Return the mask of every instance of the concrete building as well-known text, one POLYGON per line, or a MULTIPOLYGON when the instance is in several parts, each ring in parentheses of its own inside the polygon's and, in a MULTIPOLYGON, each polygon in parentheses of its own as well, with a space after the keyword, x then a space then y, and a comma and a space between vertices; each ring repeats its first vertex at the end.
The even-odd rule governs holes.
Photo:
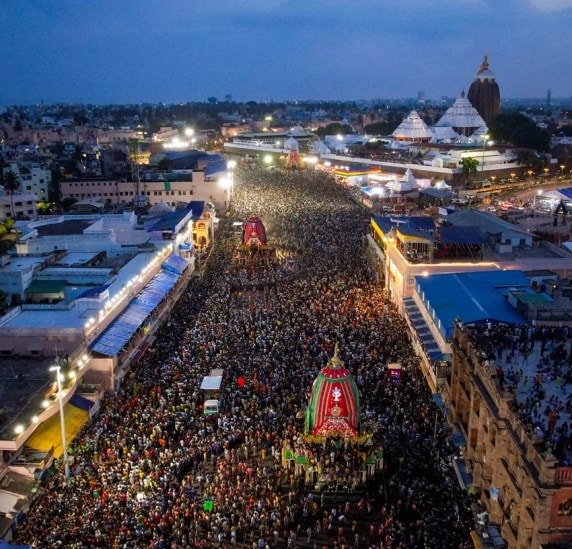
MULTIPOLYGON (((527 396, 528 391, 502 383, 499 373, 500 361, 489 363, 472 337, 473 328, 457 322, 454 333, 452 369, 449 382, 445 390, 444 399, 448 407, 450 421, 460 428, 466 441, 463 453, 473 477, 473 484, 480 493, 489 521, 498 525, 503 538, 510 548, 553 547, 569 546, 572 536, 572 514, 569 510, 572 500, 572 468, 558 460, 545 440, 519 410, 518 402, 527 396)), ((547 385, 545 391, 552 391, 547 385)), ((538 358, 533 357, 531 364, 538 358)))
POLYGON ((191 202, 187 208, 148 217, 141 227, 133 213, 103 216, 65 216, 32 222, 19 244, 22 255, 5 256, 0 271, 0 287, 21 302, 0 319, 0 367, 4 382, 0 388, 0 536, 4 533, 27 502, 34 485, 34 477, 43 473, 62 452, 58 411, 58 388, 47 368, 57 362, 65 375, 62 385, 62 402, 66 419, 67 441, 71 440, 84 423, 97 411, 103 391, 117 388, 133 362, 148 347, 156 328, 186 287, 195 265, 194 242, 201 234, 205 238, 212 237, 214 218, 203 202, 191 202), (4 493, 4 487, 9 483, 16 498, 4 493), (195 231, 195 221, 200 221, 203 229, 195 231))
POLYGON ((20 161, 10 163, 9 167, 4 168, 4 173, 11 171, 17 176, 20 183, 20 191, 30 194, 36 195, 38 201, 47 201, 49 196, 49 191, 52 179, 51 170, 46 166, 37 161, 20 160, 20 161))
POLYGON ((178 172, 169 172, 144 175, 139 183, 106 178, 65 179, 60 182, 60 195, 62 200, 70 199, 79 201, 86 199, 99 201, 103 204, 116 205, 130 205, 138 196, 145 198, 147 204, 152 206, 162 202, 174 208, 179 202, 202 201, 213 202, 217 208, 223 208, 227 199, 225 189, 219 185, 217 179, 206 178, 204 170, 189 170, 178 172))
POLYGON ((37 204, 38 198, 34 193, 22 192, 7 193, 4 191, 0 191, 0 221, 10 217, 17 218, 31 219, 37 217, 37 204))

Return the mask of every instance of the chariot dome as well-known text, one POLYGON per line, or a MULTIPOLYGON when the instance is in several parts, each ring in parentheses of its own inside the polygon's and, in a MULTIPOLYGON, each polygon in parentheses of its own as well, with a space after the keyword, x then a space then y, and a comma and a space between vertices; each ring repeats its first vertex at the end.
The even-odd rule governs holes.
POLYGON ((336 348, 334 355, 320 372, 314 382, 309 403, 306 412, 305 434, 312 437, 335 438, 352 438, 360 435, 360 424, 359 420, 360 414, 359 393, 355 380, 344 364, 338 357, 336 348))

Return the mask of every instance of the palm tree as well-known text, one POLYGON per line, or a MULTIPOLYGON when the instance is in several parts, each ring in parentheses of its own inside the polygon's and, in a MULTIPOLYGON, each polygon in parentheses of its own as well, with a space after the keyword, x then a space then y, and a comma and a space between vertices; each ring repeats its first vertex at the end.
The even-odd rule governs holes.
POLYGON ((85 166, 86 156, 81 145, 80 144, 76 144, 72 158, 74 160, 75 164, 76 173, 78 177, 81 177, 85 170, 85 166))
POLYGON ((10 194, 11 204, 11 217, 14 217, 14 205, 13 198, 14 192, 18 191, 20 186, 20 182, 18 176, 11 170, 10 170, 4 174, 4 190, 10 194))

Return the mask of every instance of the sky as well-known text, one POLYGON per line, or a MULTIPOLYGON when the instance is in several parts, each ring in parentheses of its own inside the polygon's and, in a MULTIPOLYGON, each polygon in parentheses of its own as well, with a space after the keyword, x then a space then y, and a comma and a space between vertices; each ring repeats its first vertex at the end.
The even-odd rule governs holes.
POLYGON ((416 97, 421 90, 427 98, 456 97, 471 84, 486 52, 503 98, 542 98, 550 88, 553 98, 572 96, 572 0, 137 0, 0 0, 0 105, 68 102, 102 104, 206 101, 210 97, 247 101, 392 99, 416 97))

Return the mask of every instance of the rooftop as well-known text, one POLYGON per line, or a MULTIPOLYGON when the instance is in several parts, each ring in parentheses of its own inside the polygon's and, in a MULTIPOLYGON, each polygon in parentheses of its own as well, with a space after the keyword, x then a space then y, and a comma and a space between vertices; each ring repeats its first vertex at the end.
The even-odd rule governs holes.
POLYGON ((513 390, 516 398, 515 412, 532 439, 552 448, 555 455, 560 459, 561 465, 572 465, 572 455, 562 447, 563 439, 569 436, 572 416, 572 394, 565 380, 565 356, 569 356, 572 345, 572 334, 559 328, 547 328, 527 326, 512 326, 488 324, 482 324, 467 328, 475 347, 481 354, 483 367, 487 368, 499 390, 513 390), (533 406, 535 399, 539 402, 539 406, 533 406), (555 421, 552 431, 550 421, 555 421), (498 343, 503 341, 511 343, 498 343))

